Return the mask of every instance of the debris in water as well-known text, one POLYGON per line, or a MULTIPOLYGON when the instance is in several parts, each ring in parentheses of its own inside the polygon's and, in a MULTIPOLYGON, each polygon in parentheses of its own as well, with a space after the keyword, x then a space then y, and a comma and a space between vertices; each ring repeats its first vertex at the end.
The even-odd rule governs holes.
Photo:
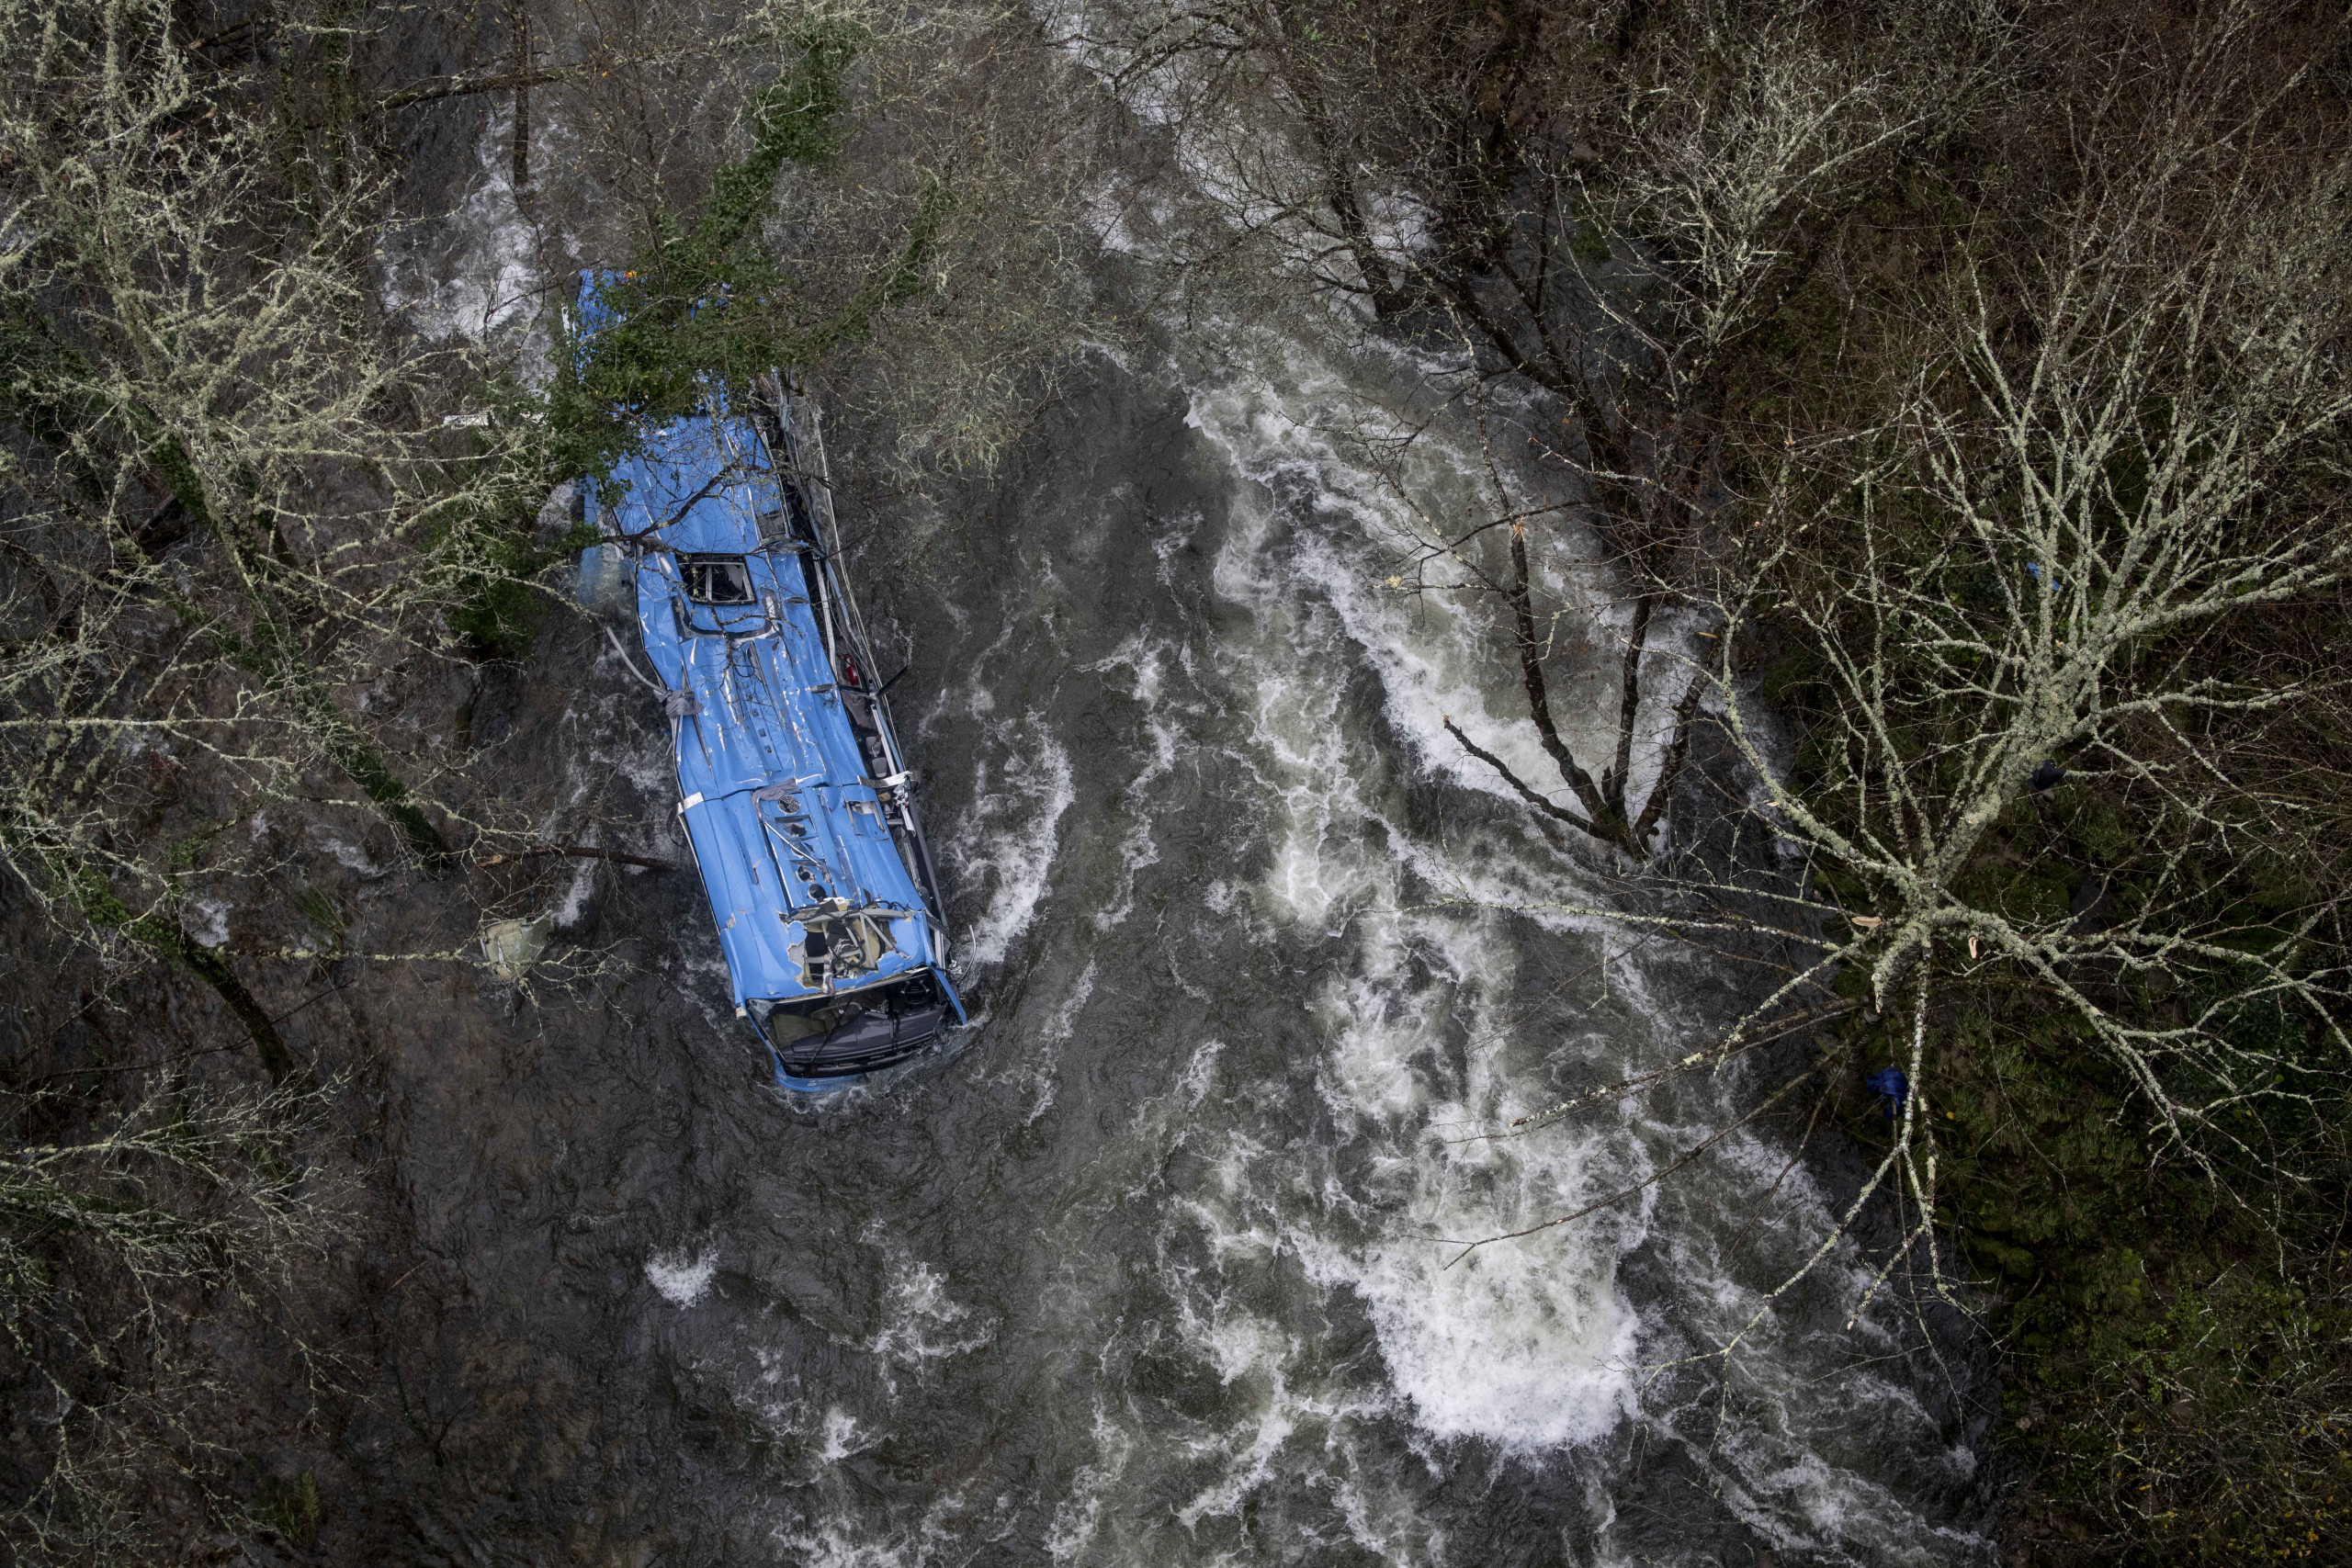
POLYGON ((482 929, 481 939, 485 958, 492 970, 508 982, 520 982, 545 951, 553 924, 553 915, 544 914, 529 919, 512 919, 489 924, 482 929))

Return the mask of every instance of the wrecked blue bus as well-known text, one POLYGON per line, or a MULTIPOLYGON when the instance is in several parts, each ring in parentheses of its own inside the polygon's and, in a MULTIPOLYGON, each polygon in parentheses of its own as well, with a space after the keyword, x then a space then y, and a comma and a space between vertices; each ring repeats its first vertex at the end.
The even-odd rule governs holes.
MULTIPOLYGON (((864 625, 845 576, 814 410, 772 373, 741 389, 711 389, 702 407, 659 430, 584 502, 603 538, 582 560, 590 587, 633 607, 643 649, 662 685, 679 791, 678 815, 708 897, 739 1015, 760 1035, 779 1087, 804 1093, 835 1091, 946 1043, 967 1016, 951 975, 943 899, 917 807, 917 780, 898 739, 864 625)), ((594 275, 582 283, 582 328, 598 327, 594 275)))

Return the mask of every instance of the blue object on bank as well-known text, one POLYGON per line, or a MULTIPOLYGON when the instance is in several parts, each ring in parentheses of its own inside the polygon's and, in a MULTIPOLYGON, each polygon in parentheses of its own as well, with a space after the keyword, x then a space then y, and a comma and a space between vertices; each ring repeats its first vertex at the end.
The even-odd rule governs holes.
MULTIPOLYGON (((948 972, 948 940, 936 874, 916 811, 916 784, 891 724, 858 608, 845 581, 813 414, 773 371, 744 388, 706 387, 702 407, 656 430, 586 500, 605 538, 582 557, 583 595, 633 603, 642 646, 664 688, 684 829, 706 887, 740 1014, 760 1033, 779 1087, 806 1092, 835 1090, 941 1043, 967 1015, 948 972)), ((613 320, 600 291, 611 275, 583 274, 579 320, 589 336, 613 320)))
POLYGON ((1890 1066, 1872 1071, 1865 1079, 1865 1087, 1881 1100, 1883 1114, 1887 1122, 1894 1121, 1902 1105, 1907 1099, 1908 1087, 1906 1076, 1899 1069, 1890 1066))

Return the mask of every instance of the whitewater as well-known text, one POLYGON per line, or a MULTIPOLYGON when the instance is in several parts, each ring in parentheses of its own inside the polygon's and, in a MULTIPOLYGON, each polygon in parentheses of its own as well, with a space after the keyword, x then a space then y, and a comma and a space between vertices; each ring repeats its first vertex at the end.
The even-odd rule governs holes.
MULTIPOLYGON (((1962 1361, 1892 1305, 1848 1324, 1870 1270, 1852 1247, 1768 1303, 1832 1220, 1838 1175, 1758 1132, 1581 1223, 1463 1254, 1465 1243, 1525 1227, 1639 1183, 1742 1104, 1736 1081, 1621 1103, 1521 1137, 1491 1136, 1512 1116, 1694 1049, 1737 1003, 1739 978, 1590 913, 1614 895, 1596 851, 1549 833, 1442 729, 1448 716, 1532 779, 1548 772, 1486 604, 1396 587, 1399 543, 1430 514, 1473 516, 1487 502, 1488 429, 1413 399, 1418 363, 1399 349, 1334 347, 1227 321, 1084 352, 1062 395, 999 476, 930 494, 845 480, 841 520, 884 653, 910 663, 899 711, 928 786, 975 1032, 956 1059, 832 1111, 785 1104, 722 1008, 715 941, 689 919, 635 932, 608 896, 571 888, 564 924, 583 940, 642 939, 689 1030, 646 1036, 660 1075, 580 1065, 582 1089, 634 1107, 605 1146, 567 1151, 628 1202, 605 1237, 619 1264, 566 1285, 609 1332, 582 1351, 662 1392, 642 1425, 680 1477, 668 1501, 704 1561, 833 1564, 1990 1562, 1989 1492, 1973 1445, 1988 1392, 1962 1361), (1408 407, 1427 422, 1400 489, 1347 437, 1408 407)), ((513 201, 495 118, 450 220, 385 265, 386 298, 428 336, 494 333, 541 283, 529 257, 559 254, 513 201)), ((585 626, 545 640, 574 682, 555 767, 642 795, 631 847, 684 855, 659 790, 665 733, 639 689, 585 626)), ((1611 733, 1621 610, 1601 566, 1550 568, 1564 733, 1588 755, 1611 733)), ((1662 620, 1662 659, 1689 633, 1662 620)))

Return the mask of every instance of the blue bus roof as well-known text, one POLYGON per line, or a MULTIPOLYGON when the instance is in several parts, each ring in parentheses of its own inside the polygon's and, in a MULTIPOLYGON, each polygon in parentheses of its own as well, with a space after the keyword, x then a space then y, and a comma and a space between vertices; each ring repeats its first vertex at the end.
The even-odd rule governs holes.
MULTIPOLYGON (((713 392, 706 408, 659 429, 588 498, 613 546, 633 555, 636 608, 643 646, 667 692, 683 822, 707 893, 738 1005, 842 998, 928 972, 958 1016, 963 1010, 945 973, 946 940, 937 911, 910 868, 911 809, 892 810, 910 776, 882 775, 876 728, 888 727, 838 609, 840 584, 758 424, 713 392), (829 934, 814 964, 808 945, 812 922, 829 934)), ((582 293, 584 323, 602 324, 592 276, 582 293)))

